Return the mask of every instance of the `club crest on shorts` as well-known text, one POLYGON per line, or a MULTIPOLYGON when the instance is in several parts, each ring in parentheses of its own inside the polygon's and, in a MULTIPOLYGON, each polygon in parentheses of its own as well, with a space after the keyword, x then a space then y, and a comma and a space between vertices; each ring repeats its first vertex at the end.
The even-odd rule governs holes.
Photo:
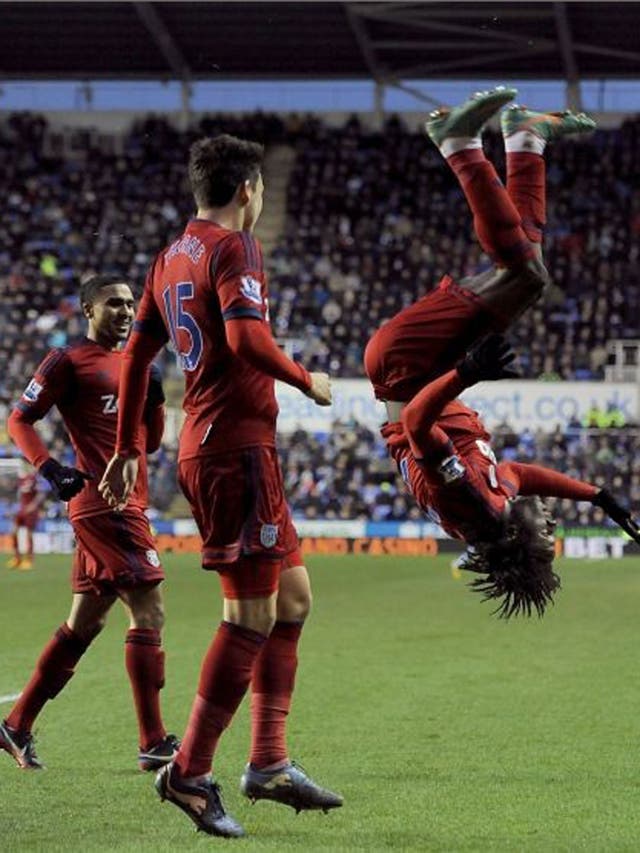
POLYGON ((159 567, 160 563, 159 556, 155 550, 150 549, 145 552, 146 558, 149 564, 150 564, 154 567, 159 567))
POLYGON ((260 542, 263 547, 268 548, 274 547, 277 541, 278 533, 278 525, 270 524, 262 524, 260 531, 260 542))

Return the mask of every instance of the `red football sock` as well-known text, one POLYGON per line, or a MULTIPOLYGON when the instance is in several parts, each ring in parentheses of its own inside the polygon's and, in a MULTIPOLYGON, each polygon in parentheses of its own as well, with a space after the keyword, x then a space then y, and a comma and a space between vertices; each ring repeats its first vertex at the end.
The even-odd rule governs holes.
POLYGON ((11 728, 30 733, 34 721, 46 702, 58 694, 74 674, 74 668, 89 645, 77 635, 64 623, 55 633, 40 655, 31 678, 5 721, 11 728))
POLYGON ((546 222, 546 171, 544 157, 538 154, 526 152, 507 152, 506 158, 507 164, 507 191, 519 213, 522 221, 522 226, 529 240, 535 243, 541 243, 543 236, 543 228, 546 222))
POLYGON ((498 264, 509 267, 520 266, 527 260, 535 257, 535 250, 531 245, 523 229, 519 213, 491 163, 486 159, 481 149, 465 149, 447 158, 447 162, 456 175, 473 214, 475 232, 484 251, 498 264))
POLYGON ((18 540, 18 536, 17 532, 12 534, 12 545, 14 553, 14 557, 19 560, 21 555, 20 553, 18 540))
POLYGON ((161 635, 159 630, 151 629, 128 629, 125 641, 125 662, 133 693, 140 734, 140 748, 145 751, 160 741, 166 736, 160 709, 160 691, 164 684, 164 653, 161 648, 161 635))
POLYGON ((252 729, 252 743, 249 761, 258 769, 286 761, 288 757, 285 732, 287 716, 290 709, 298 661, 297 646, 303 626, 302 622, 276 622, 272 632, 263 647, 256 661, 253 673, 251 703, 252 729))
POLYGON ((254 631, 228 622, 221 622, 203 661, 197 693, 186 730, 175 763, 182 777, 192 777, 204 775, 210 772, 214 753, 221 735, 230 722, 250 684, 254 663, 265 641, 265 636, 254 631))
POLYGON ((29 558, 33 558, 33 534, 32 530, 28 529, 27 534, 27 555, 29 558))

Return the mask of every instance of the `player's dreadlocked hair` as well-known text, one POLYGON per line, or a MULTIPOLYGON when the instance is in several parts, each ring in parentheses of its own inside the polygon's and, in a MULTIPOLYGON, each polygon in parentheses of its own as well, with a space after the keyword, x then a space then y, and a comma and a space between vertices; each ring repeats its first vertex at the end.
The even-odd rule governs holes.
POLYGON ((229 203, 240 185, 249 180, 254 189, 262 166, 264 147, 257 143, 240 139, 227 134, 214 137, 198 140, 191 146, 188 169, 192 192, 197 205, 204 208, 221 207, 229 203))
POLYGON ((495 543, 477 543, 465 567, 486 575, 471 582, 469 587, 483 595, 483 600, 497 600, 501 603, 494 612, 504 619, 519 615, 531 616, 534 609, 541 618, 560 585, 560 577, 552 570, 555 551, 553 534, 555 523, 541 497, 517 497, 511 504, 504 537, 495 543))
POLYGON ((88 277, 81 284, 79 296, 81 305, 92 305, 99 291, 105 287, 118 284, 125 284, 133 290, 127 280, 121 276, 96 274, 88 277))

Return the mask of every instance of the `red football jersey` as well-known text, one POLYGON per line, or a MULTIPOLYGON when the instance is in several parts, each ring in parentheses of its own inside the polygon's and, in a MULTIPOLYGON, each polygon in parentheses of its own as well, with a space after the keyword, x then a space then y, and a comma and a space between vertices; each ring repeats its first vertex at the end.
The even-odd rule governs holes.
POLYGON ((18 477, 17 489, 19 504, 21 510, 26 510, 38 497, 41 491, 38 487, 37 476, 35 473, 28 473, 18 477))
POLYGON ((438 473, 430 468, 427 459, 418 461, 413 453, 401 422, 385 424, 381 431, 390 454, 396 464, 405 484, 423 511, 452 537, 469 541, 482 538, 483 527, 488 519, 498 517, 503 511, 506 499, 517 494, 511 484, 500 477, 497 462, 490 445, 490 436, 475 413, 456 400, 455 408, 436 424, 446 431, 454 445, 454 450, 467 471, 465 488, 461 489, 455 484, 445 485, 438 473), (477 501, 469 501, 468 487, 472 488, 486 508, 486 518, 480 517, 477 501), (452 434, 447 429, 448 424, 453 426, 452 434))
MULTIPOLYGON (((87 482, 81 492, 69 502, 69 516, 71 520, 109 511, 108 506, 98 492, 97 487, 115 446, 117 419, 117 396, 122 352, 106 349, 97 343, 86 338, 77 344, 68 347, 51 350, 39 366, 16 406, 17 416, 21 422, 31 424, 40 419, 55 405, 59 410, 76 455, 76 465, 80 470, 93 474, 94 479, 87 482)), ((130 505, 139 508, 147 508, 147 476, 146 459, 143 453, 140 460, 140 471, 130 505)), ((23 453, 35 467, 39 467, 49 456, 43 444, 31 450, 18 442, 23 453)))
POLYGON ((184 409, 187 417, 180 437, 180 460, 255 445, 275 445, 276 420, 278 411, 273 378, 232 353, 227 343, 224 321, 239 318, 251 318, 255 321, 268 324, 268 296, 260 245, 250 233, 229 230, 211 221, 192 219, 179 238, 158 255, 148 274, 134 329, 163 341, 171 340, 186 378, 184 409))
POLYGON ((445 406, 436 421, 436 425, 442 429, 453 442, 457 450, 462 453, 469 451, 477 446, 477 442, 481 441, 490 444, 491 440, 491 435, 486 429, 477 412, 469 408, 459 399, 454 399, 445 406))

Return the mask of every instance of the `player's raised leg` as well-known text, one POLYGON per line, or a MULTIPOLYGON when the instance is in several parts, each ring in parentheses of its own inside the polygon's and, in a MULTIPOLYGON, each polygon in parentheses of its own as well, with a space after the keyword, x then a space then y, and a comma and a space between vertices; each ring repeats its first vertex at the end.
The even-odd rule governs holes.
POLYGON ((452 110, 442 109, 433 112, 426 125, 427 133, 439 148, 460 182, 473 214, 475 228, 482 246, 498 265, 481 274, 455 282, 448 275, 431 291, 381 326, 369 340, 364 355, 365 370, 379 399, 397 402, 407 402, 428 382, 450 369, 478 339, 490 332, 503 329, 539 297, 549 278, 523 228, 519 213, 491 163, 486 159, 481 147, 480 134, 486 121, 517 94, 514 89, 497 89, 479 93, 452 110))
POLYGON ((454 110, 441 109, 434 111, 426 123, 427 133, 439 149, 457 178, 472 211, 475 231, 484 250, 500 267, 521 267, 536 254, 522 228, 520 216, 509 195, 499 178, 492 163, 484 156, 480 135, 486 121, 517 94, 515 89, 500 88, 476 94, 454 110))
POLYGON ((24 769, 40 769, 42 765, 37 757, 33 743, 32 727, 44 705, 59 694, 74 674, 76 666, 92 641, 104 627, 107 613, 115 600, 115 596, 98 596, 84 593, 74 595, 69 618, 57 630, 42 652, 30 679, 13 708, 0 727, 0 747, 12 755, 18 766, 24 769))
POLYGON ((291 806, 297 811, 312 809, 328 810, 343 805, 342 797, 320 786, 304 772, 302 768, 290 759, 286 738, 286 723, 291 706, 298 663, 298 644, 311 604, 311 591, 309 577, 297 547, 285 560, 280 576, 277 604, 277 620, 256 661, 252 679, 251 705, 252 737, 250 758, 241 779, 241 792, 251 800, 267 799, 291 806))
POLYGON ((567 111, 552 113, 535 112, 519 105, 513 105, 506 108, 501 114, 501 128, 505 143, 507 174, 507 190, 522 219, 522 226, 529 240, 536 246, 541 246, 546 218, 546 176, 544 152, 548 143, 566 136, 588 133, 596 128, 595 121, 584 114, 567 111))
POLYGON ((163 723, 160 706, 160 692, 165 682, 165 656, 162 646, 162 630, 164 623, 164 609, 161 588, 158 584, 127 590, 120 590, 119 594, 130 615, 130 626, 125 638, 125 662, 132 689, 138 722, 140 747, 138 758, 139 768, 144 771, 158 770, 174 758, 180 743, 174 734, 167 734, 163 723))

